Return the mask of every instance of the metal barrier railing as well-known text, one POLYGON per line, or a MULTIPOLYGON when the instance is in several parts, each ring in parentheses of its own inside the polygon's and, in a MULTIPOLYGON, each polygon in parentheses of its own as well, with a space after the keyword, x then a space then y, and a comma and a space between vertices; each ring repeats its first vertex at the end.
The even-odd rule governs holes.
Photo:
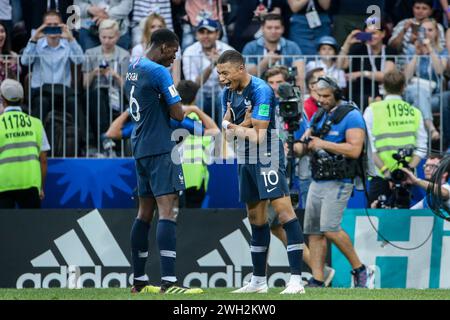
MULTIPOLYGON (((24 107, 25 111, 41 119, 45 127, 51 147, 50 157, 103 157, 102 135, 114 119, 127 109, 127 96, 122 85, 128 62, 111 59, 109 63, 122 80, 118 79, 116 75, 109 74, 99 65, 90 65, 86 61, 100 61, 99 57, 71 57, 65 66, 55 65, 45 65, 45 59, 41 62, 38 56, 25 59, 20 56, 1 56, 0 61, 0 70, 6 70, 4 77, 17 79, 23 83, 25 95, 24 107)), ((447 65, 437 73, 432 66, 428 76, 409 84, 409 91, 413 93, 414 99, 426 105, 418 105, 421 109, 434 107, 434 111, 428 110, 427 117, 438 114, 441 137, 440 150, 443 151, 443 143, 444 127, 450 125, 443 122, 443 108, 450 108, 450 91, 445 90, 447 81, 443 71, 449 69, 447 65), (423 91, 430 98, 423 97, 423 91)), ((192 67, 203 71, 207 66, 201 57, 189 57, 182 60, 185 78, 192 74, 198 74, 197 80, 203 84, 197 96, 197 104, 220 124, 221 118, 221 90, 215 69, 206 80, 200 71, 191 72, 192 67)), ((374 75, 369 79, 363 77, 347 78, 344 91, 349 99, 355 101, 361 109, 365 109, 369 98, 374 99, 379 92, 379 84, 374 75)), ((283 56, 282 60, 292 63, 298 67, 298 84, 305 89, 305 66, 321 65, 321 56, 283 56)), ((342 57, 348 65, 346 74, 355 75, 356 70, 367 70, 368 65, 372 66, 370 56, 353 56, 339 57, 335 56, 334 63, 342 63, 342 57)), ((246 56, 247 65, 258 77, 263 75, 260 62, 265 58, 261 56, 246 56)), ((129 141, 116 141, 115 151, 118 157, 131 156, 129 141)), ((405 69, 412 56, 385 56, 385 61, 393 61, 398 68, 405 69)), ((417 58, 417 65, 421 66, 428 57, 421 56, 417 58)), ((416 75, 416 70, 410 71, 409 78, 416 75)), ((269 66, 284 61, 269 62, 269 66)), ((335 65, 333 72, 339 71, 335 65)))

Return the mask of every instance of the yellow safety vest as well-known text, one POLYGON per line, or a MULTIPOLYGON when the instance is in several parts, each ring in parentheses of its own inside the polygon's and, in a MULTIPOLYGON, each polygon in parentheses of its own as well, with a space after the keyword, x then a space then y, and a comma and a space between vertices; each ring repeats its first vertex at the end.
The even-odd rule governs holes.
MULTIPOLYGON (((201 188, 203 183, 206 191, 209 178, 209 173, 207 168, 208 158, 207 150, 209 149, 211 138, 207 136, 200 136, 189 134, 182 143, 182 166, 186 188, 196 187, 197 190, 201 188)), ((197 114, 191 113, 187 116, 195 121, 200 120, 197 114)))
POLYGON ((40 191, 41 185, 41 171, 39 157, 42 144, 42 138, 43 126, 41 121, 22 112, 14 110, 5 112, 0 115, 0 192, 16 190, 28 189, 32 187, 37 187, 40 191))
MULTIPOLYGON (((397 168, 397 161, 391 156, 396 153, 402 148, 416 148, 416 137, 422 118, 421 111, 404 101, 399 99, 391 99, 372 103, 370 106, 373 113, 373 123, 372 134, 375 140, 375 146, 377 154, 391 172, 397 168)), ((382 172, 377 171, 382 177, 382 172)), ((411 159, 406 158, 408 162, 411 159)))

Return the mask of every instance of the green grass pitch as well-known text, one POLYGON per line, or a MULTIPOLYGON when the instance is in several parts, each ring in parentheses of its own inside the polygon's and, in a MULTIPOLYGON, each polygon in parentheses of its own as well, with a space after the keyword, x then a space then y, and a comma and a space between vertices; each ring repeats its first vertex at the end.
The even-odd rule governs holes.
POLYGON ((86 288, 84 289, 0 289, 0 300, 179 300, 177 299, 186 300, 450 300, 450 290, 438 289, 428 289, 424 290, 408 289, 377 289, 373 290, 363 289, 341 289, 337 288, 315 289, 308 289, 305 295, 280 295, 282 288, 275 288, 269 289, 269 293, 265 294, 233 294, 229 292, 233 289, 223 288, 206 289, 203 294, 190 295, 184 294, 174 295, 152 294, 130 294, 128 289, 115 288, 99 289, 86 288))

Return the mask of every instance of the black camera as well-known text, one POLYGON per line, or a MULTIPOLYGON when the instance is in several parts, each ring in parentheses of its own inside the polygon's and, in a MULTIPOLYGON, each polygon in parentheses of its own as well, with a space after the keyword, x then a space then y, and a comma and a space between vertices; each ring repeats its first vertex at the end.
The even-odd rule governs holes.
MULTIPOLYGON (((407 175, 400 169, 395 169, 391 174, 391 181, 393 182, 394 186, 392 190, 392 194, 387 203, 388 203, 389 207, 398 208, 409 208, 411 194, 408 186, 405 186, 403 182, 407 181, 407 175)), ((406 158, 411 157, 413 153, 413 149, 399 149, 397 153, 393 154, 392 157, 396 160, 398 165, 404 168, 412 171, 406 158)))
MULTIPOLYGON (((413 149, 400 149, 399 148, 398 153, 393 154, 392 157, 396 160, 397 160, 398 165, 402 164, 402 167, 411 170, 411 169, 407 160, 406 159, 407 157, 411 157, 413 153, 413 149)), ((391 178, 395 185, 396 184, 400 184, 406 180, 407 176, 403 171, 399 169, 395 169, 391 174, 391 178)))
POLYGON ((300 120, 303 107, 301 92, 299 87, 295 85, 295 80, 297 72, 297 68, 288 68, 288 77, 287 82, 280 85, 278 89, 278 93, 280 97, 279 104, 279 114, 283 119, 287 131, 293 132, 299 129, 300 120))
POLYGON ((337 179, 345 177, 347 173, 346 168, 345 158, 341 155, 330 154, 326 151, 322 149, 318 149, 313 153, 312 158, 311 165, 313 173, 313 178, 318 180, 331 179, 337 179))

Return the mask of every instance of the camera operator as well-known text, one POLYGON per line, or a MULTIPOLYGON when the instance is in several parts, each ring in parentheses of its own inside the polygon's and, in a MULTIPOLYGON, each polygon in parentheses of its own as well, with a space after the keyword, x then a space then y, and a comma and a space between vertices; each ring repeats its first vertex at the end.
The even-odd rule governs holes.
MULTIPOLYGON (((412 172, 404 168, 400 169, 407 175, 406 183, 410 184, 415 185, 425 190, 427 190, 430 184, 429 180, 430 181, 436 170, 438 168, 443 157, 442 155, 432 154, 429 157, 423 167, 425 176, 425 180, 416 177, 412 172)), ((445 201, 447 206, 450 207, 450 185, 448 182, 448 177, 449 175, 447 171, 442 177, 441 186, 441 190, 442 196, 445 201)), ((424 209, 429 208, 428 202, 426 197, 419 202, 410 208, 412 209, 424 209)))
POLYGON ((327 239, 333 242, 351 263, 354 287, 369 287, 373 279, 373 269, 364 265, 360 260, 347 233, 341 228, 342 216, 353 190, 353 182, 355 177, 362 174, 362 159, 365 136, 365 124, 361 113, 353 104, 343 100, 342 93, 335 80, 327 76, 319 78, 316 87, 319 104, 322 108, 316 113, 311 122, 310 127, 302 138, 301 142, 295 144, 294 149, 297 155, 301 155, 307 152, 311 152, 311 168, 313 180, 308 193, 306 204, 304 227, 304 233, 308 234, 313 276, 309 282, 309 286, 322 286, 324 279, 323 269, 327 250, 327 239))
POLYGON ((419 164, 420 160, 426 156, 427 136, 420 110, 403 101, 401 96, 405 88, 405 76, 398 70, 386 72, 383 83, 386 93, 384 100, 372 103, 365 111, 364 115, 374 163, 377 168, 377 176, 371 179, 369 191, 369 204, 377 200, 387 199, 389 207, 409 207, 409 192, 402 181, 407 177, 398 168, 407 166, 413 170, 419 164))

